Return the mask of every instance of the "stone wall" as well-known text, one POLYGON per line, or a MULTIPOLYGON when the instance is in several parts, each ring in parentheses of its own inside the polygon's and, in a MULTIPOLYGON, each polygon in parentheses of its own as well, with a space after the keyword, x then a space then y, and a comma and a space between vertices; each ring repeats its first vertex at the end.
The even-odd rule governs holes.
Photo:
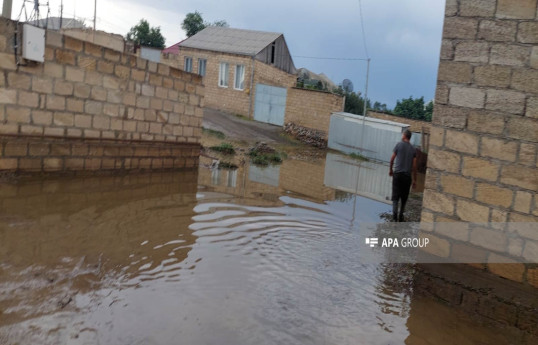
POLYGON ((328 135, 330 123, 330 117, 333 112, 340 112, 344 110, 344 97, 336 94, 314 90, 295 88, 290 88, 288 92, 285 119, 286 124, 291 123, 305 128, 314 129, 323 133, 326 140, 328 135))
POLYGON ((17 66, 12 45, 15 23, 5 19, 0 19, 0 132, 2 147, 0 162, 0 170, 53 170, 117 169, 196 166, 201 132, 201 126, 204 91, 200 77, 162 64, 158 64, 51 31, 46 34, 45 63, 28 62, 17 66), (85 148, 78 151, 78 145, 85 148))
MULTIPOLYGON (((538 174, 537 165, 538 131, 538 29, 536 0, 447 0, 435 103, 422 216, 423 223, 459 220, 478 222, 538 222, 538 174)), ((487 264, 478 266, 509 279, 538 287, 536 276, 537 269, 530 265, 516 264, 487 264)), ((518 243, 504 243, 509 253, 520 257, 523 249, 518 243)), ((528 233, 527 237, 532 240, 538 240, 538 234, 528 233)), ((493 237, 498 230, 488 229, 493 237)), ((443 243, 441 235, 430 235, 440 238, 439 243, 443 243)))
POLYGON ((206 74, 203 78, 204 85, 206 90, 205 106, 252 118, 254 113, 255 93, 255 85, 258 83, 274 86, 285 87, 291 87, 295 85, 296 80, 296 76, 285 72, 279 69, 256 60, 251 57, 242 55, 222 53, 196 49, 192 48, 180 47, 178 55, 168 53, 162 55, 162 62, 181 69, 185 69, 185 57, 192 57, 192 69, 193 73, 198 73, 199 63, 199 59, 204 59, 207 61, 206 66, 206 74), (238 90, 234 88, 235 74, 235 69, 236 65, 244 65, 245 69, 244 90, 238 90), (229 65, 229 72, 228 87, 223 87, 219 86, 219 71, 221 62, 227 62, 229 65), (254 79, 251 78, 254 67, 254 79))
POLYGON ((431 122, 409 119, 398 116, 382 113, 369 110, 367 113, 367 116, 379 119, 396 122, 402 123, 410 125, 410 131, 420 133, 424 129, 424 133, 429 133, 432 124, 431 122))
POLYGON ((203 78, 203 82, 205 87, 205 105, 211 108, 220 109, 232 113, 246 116, 249 112, 250 96, 251 62, 251 58, 245 56, 229 54, 225 54, 202 50, 180 47, 180 55, 170 54, 163 54, 161 61, 165 63, 183 70, 185 69, 185 57, 192 57, 192 73, 198 73, 199 63, 199 59, 206 59, 206 73, 203 78), (245 65, 245 87, 242 91, 234 89, 235 65, 245 65), (219 86, 219 68, 221 62, 229 62, 228 88, 219 86))
POLYGON ((88 42, 123 53, 125 50, 125 42, 123 36, 117 34, 113 34, 102 31, 95 31, 91 29, 73 28, 65 28, 60 31, 63 35, 75 38, 84 41, 88 42))

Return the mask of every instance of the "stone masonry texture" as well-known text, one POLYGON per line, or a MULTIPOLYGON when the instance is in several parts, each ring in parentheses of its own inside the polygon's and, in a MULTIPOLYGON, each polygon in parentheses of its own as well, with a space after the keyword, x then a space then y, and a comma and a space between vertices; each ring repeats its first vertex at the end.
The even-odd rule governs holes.
POLYGON ((250 118, 254 118, 255 109, 256 85, 261 84, 283 88, 287 89, 286 109, 284 123, 291 123, 305 128, 312 129, 325 133, 325 138, 329 130, 330 115, 334 112, 343 111, 344 97, 329 93, 295 88, 297 76, 283 71, 273 66, 266 64, 247 56, 181 47, 179 54, 163 54, 162 62, 181 69, 185 69, 185 58, 192 58, 192 72, 198 73, 201 59, 206 61, 206 73, 203 79, 205 90, 205 105, 209 107, 250 118), (245 69, 244 86, 242 90, 235 89, 234 84, 237 65, 243 65, 245 69), (228 63, 228 87, 219 86, 219 70, 222 62, 228 63))
POLYGON ((289 88, 296 84, 296 75, 290 74, 272 66, 265 64, 250 57, 241 55, 216 52, 191 48, 181 47, 179 54, 164 54, 162 57, 162 62, 183 70, 185 67, 185 58, 192 58, 192 72, 197 74, 201 59, 206 61, 206 73, 203 78, 203 82, 205 87, 205 105, 209 107, 240 115, 253 119, 256 87, 257 83, 273 86, 289 88), (234 84, 237 64, 245 66, 244 87, 242 90, 235 89, 234 84), (228 63, 228 85, 225 87, 219 85, 219 69, 222 62, 228 63))
MULTIPOLYGON (((538 135, 537 101, 538 93, 537 47, 538 41, 537 0, 452 0, 447 2, 432 128, 432 135, 423 205, 422 222, 459 221, 490 222, 538 222, 538 171, 537 167, 538 135)), ((538 288, 534 273, 535 265, 522 263, 502 264, 477 264, 482 269, 528 287, 538 288)), ((498 242, 490 248, 507 253, 520 253, 515 243, 498 242)), ((492 228, 481 231, 493 242, 500 230, 492 228)), ((538 234, 526 233, 527 246, 535 246, 538 234)), ((447 247, 447 253, 454 253, 456 248, 447 247)))
POLYGON ((317 130, 324 134, 325 140, 327 140, 329 130, 331 113, 344 111, 344 97, 339 95, 326 92, 296 88, 289 88, 286 103, 285 124, 291 123, 306 128, 317 130))
MULTIPOLYGON (((163 64, 159 64, 51 31, 46 32, 45 63, 25 62, 21 57, 22 65, 16 66, 14 46, 7 44, 0 46, 0 137, 1 141, 0 170, 37 171, 154 168, 194 167, 198 161, 204 94, 204 88, 200 77, 163 64), (87 149, 86 153, 78 149, 79 145, 87 149), (185 149, 189 156, 180 153, 180 149, 185 149)), ((9 20, 0 19, 0 41, 12 42, 16 23, 9 20)))

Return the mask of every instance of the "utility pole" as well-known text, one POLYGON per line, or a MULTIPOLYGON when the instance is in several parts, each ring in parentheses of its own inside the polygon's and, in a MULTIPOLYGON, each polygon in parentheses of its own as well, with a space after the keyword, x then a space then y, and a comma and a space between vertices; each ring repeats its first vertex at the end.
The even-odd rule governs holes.
POLYGON ((94 3, 94 11, 93 28, 94 33, 96 30, 96 12, 97 4, 97 0, 95 0, 94 3))
POLYGON ((95 0, 94 3, 94 12, 93 29, 93 43, 95 43, 95 39, 96 25, 96 14, 97 4, 97 0, 95 0))
MULTIPOLYGON (((364 137, 365 123, 367 108, 367 99, 368 89, 369 77, 370 61, 370 57, 367 60, 367 65, 366 78, 364 99, 363 113, 363 117, 361 129, 360 140, 360 144, 359 148, 362 155, 364 151, 363 145, 364 143, 364 137)), ((360 171, 362 163, 359 163, 359 167, 358 165, 357 169, 356 186, 353 207, 353 213, 351 226, 352 226, 355 218, 356 201, 358 192, 359 181, 360 171)))
POLYGON ((12 0, 4 0, 3 3, 2 13, 2 17, 4 17, 10 19, 11 19, 12 9, 12 0))
POLYGON ((361 132, 360 147, 361 153, 364 151, 363 146, 364 131, 366 115, 367 115, 367 98, 368 90, 369 76, 370 62, 370 58, 368 58, 367 61, 366 81, 365 86, 365 92, 363 100, 364 101, 363 112, 363 119, 362 123, 361 132))
POLYGON ((60 12, 60 29, 62 29, 63 23, 63 0, 61 1, 60 12))

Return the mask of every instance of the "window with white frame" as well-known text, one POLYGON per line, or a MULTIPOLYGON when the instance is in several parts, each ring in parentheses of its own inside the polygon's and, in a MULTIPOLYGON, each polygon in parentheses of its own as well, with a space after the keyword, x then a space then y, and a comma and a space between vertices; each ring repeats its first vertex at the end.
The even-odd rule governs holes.
POLYGON ((245 66, 243 65, 236 65, 235 74, 234 88, 237 90, 243 90, 244 88, 245 70, 245 66))
POLYGON ((201 76, 205 76, 206 72, 207 59, 200 59, 202 58, 198 59, 198 74, 201 76))
POLYGON ((225 62, 221 62, 220 64, 219 73, 219 84, 217 84, 221 87, 228 87, 228 80, 229 68, 229 64, 225 62))
POLYGON ((185 57, 185 63, 184 70, 187 72, 192 72, 192 58, 190 57, 185 57))

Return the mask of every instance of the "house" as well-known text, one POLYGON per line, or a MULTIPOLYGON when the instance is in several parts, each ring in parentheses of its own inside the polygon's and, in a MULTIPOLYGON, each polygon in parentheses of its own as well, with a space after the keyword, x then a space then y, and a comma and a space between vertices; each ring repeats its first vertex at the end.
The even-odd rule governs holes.
POLYGON ((293 135, 297 133, 309 133, 301 140, 317 142, 319 138, 326 142, 329 129, 330 114, 344 110, 344 97, 328 92, 306 89, 297 87, 297 71, 283 34, 221 27, 209 27, 196 34, 163 50, 161 61, 185 71, 202 75, 205 88, 205 106, 248 117, 258 121, 285 127, 286 131, 293 135))
POLYGON ((286 106, 286 99, 287 89, 296 85, 296 69, 283 34, 277 33, 219 27, 208 27, 195 35, 164 50, 162 55, 162 61, 186 71, 202 75, 205 88, 205 106, 279 125, 283 125, 286 106))

